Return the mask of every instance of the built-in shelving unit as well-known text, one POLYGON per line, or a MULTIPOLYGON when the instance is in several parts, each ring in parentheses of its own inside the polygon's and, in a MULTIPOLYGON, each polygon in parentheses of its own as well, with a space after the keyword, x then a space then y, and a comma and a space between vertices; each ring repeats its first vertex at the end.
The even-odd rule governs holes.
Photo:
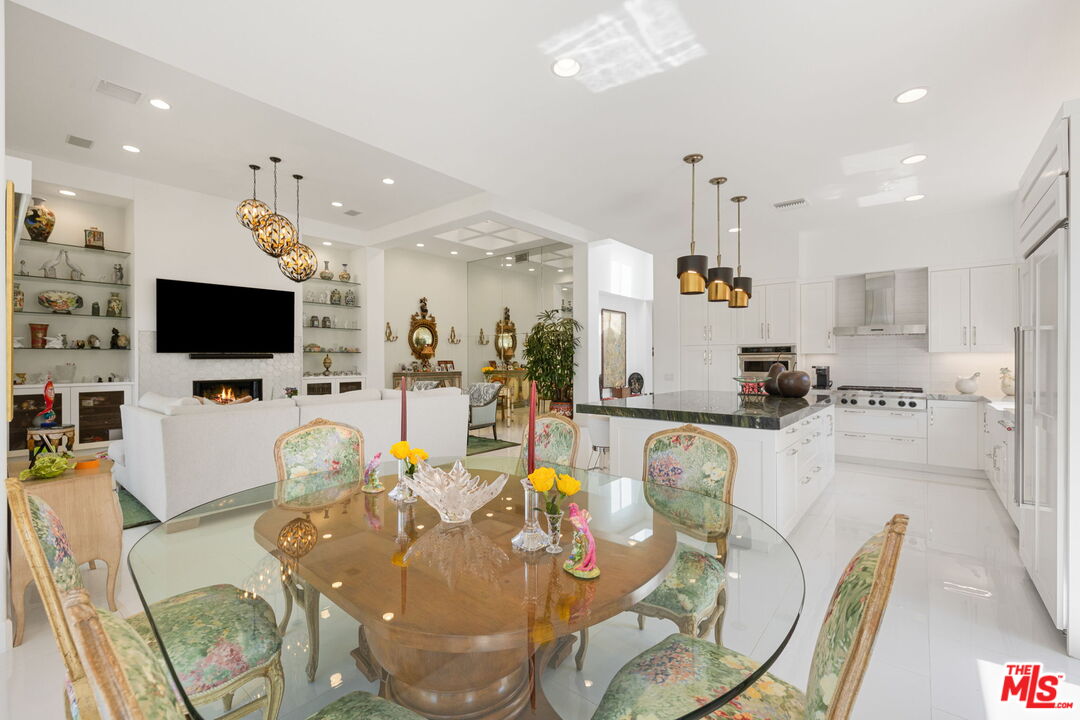
POLYGON ((365 333, 361 326, 364 285, 356 279, 363 278, 362 263, 357 262, 354 249, 335 244, 335 248, 319 249, 319 270, 314 277, 302 283, 302 334, 304 347, 317 346, 319 350, 303 350, 304 384, 308 383, 310 378, 353 378, 345 383, 333 382, 334 393, 344 388, 354 389, 362 382, 363 370, 359 356, 363 353, 365 333), (323 376, 322 359, 329 355, 333 360, 333 373, 348 373, 344 375, 323 376), (336 277, 344 268, 346 263, 352 276, 349 280, 341 280, 336 277), (317 275, 329 269, 335 274, 335 278, 323 279, 317 275), (358 356, 351 359, 342 356, 358 356))

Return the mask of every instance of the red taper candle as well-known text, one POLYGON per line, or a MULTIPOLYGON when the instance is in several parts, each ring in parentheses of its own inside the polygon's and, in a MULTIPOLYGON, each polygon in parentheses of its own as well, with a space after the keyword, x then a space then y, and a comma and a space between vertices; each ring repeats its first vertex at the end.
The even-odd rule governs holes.
POLYGON ((401 418, 400 438, 402 442, 407 440, 407 409, 406 380, 403 376, 400 380, 401 400, 401 410, 400 414, 401 418))
POLYGON ((530 381, 529 411, 528 426, 527 470, 529 474, 535 472, 535 441, 537 396, 536 381, 530 381))

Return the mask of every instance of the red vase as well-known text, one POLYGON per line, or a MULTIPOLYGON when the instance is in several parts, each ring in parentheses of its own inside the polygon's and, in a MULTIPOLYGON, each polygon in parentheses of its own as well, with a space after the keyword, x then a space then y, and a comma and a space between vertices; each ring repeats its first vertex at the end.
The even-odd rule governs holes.
POLYGON ((31 338, 31 347, 37 349, 44 349, 46 344, 46 337, 49 326, 48 324, 29 323, 31 338))

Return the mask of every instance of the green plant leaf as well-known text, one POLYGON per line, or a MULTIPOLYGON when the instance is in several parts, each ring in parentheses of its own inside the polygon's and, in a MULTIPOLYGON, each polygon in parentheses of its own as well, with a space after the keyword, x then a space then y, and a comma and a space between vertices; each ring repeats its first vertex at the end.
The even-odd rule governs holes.
POLYGON ((527 368, 527 378, 536 382, 539 395, 545 399, 561 402, 571 402, 576 363, 574 359, 575 351, 580 345, 578 334, 582 328, 580 323, 556 310, 541 312, 537 317, 538 322, 533 326, 524 344, 524 356, 527 368))

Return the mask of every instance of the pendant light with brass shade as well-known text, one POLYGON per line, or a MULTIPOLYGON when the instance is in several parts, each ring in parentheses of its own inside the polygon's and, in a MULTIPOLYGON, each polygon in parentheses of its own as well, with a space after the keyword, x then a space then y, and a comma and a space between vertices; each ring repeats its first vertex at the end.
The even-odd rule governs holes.
POLYGON ((696 166, 704 157, 700 154, 691 154, 684 157, 683 161, 691 166, 691 209, 690 232, 690 255, 680 256, 677 260, 677 275, 680 285, 680 294, 688 295, 704 294, 706 287, 705 279, 708 267, 708 257, 696 254, 695 229, 696 189, 696 166))
POLYGON ((273 212, 260 218, 253 229, 253 237, 258 247, 267 254, 276 258, 281 256, 295 245, 297 241, 296 229, 292 222, 277 212, 277 165, 281 162, 281 158, 275 157, 269 157, 274 165, 274 199, 273 212))
POLYGON ((741 204, 747 200, 747 196, 740 195, 731 198, 732 202, 736 203, 737 213, 737 239, 738 243, 737 266, 737 274, 734 278, 730 296, 729 307, 736 308, 747 308, 752 294, 752 278, 742 275, 741 254, 741 232, 742 228, 741 217, 741 204))
POLYGON ((253 179, 253 187, 252 196, 248 199, 243 200, 236 208, 236 218, 244 227, 250 230, 254 230, 258 222, 265 216, 271 214, 271 208, 264 202, 257 199, 256 186, 256 174, 260 167, 254 164, 250 164, 249 167, 252 171, 253 179))
POLYGON ((291 248, 278 258, 279 269, 284 275, 295 282, 302 282, 312 277, 316 272, 318 265, 318 260, 314 251, 308 246, 300 242, 300 193, 299 186, 302 176, 298 174, 292 175, 296 181, 296 242, 291 248))
POLYGON ((723 266, 721 256, 720 244, 721 240, 721 211, 720 186, 728 181, 726 177, 713 177, 709 181, 716 189, 717 252, 716 257, 717 267, 708 268, 708 302, 729 302, 734 274, 733 268, 723 266))

